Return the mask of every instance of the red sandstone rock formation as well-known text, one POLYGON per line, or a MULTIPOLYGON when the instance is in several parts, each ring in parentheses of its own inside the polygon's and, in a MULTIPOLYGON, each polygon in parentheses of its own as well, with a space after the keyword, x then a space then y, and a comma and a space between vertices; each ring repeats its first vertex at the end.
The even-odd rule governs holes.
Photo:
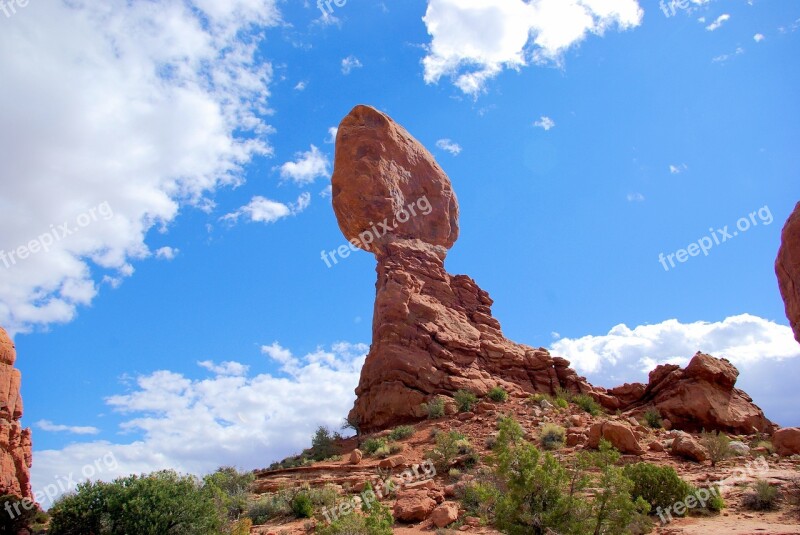
POLYGON ((776 262, 775 268, 779 283, 780 290, 786 306, 786 313, 795 334, 795 338, 800 342, 800 203, 798 203, 793 213, 788 220, 782 232, 782 242, 776 262))
POLYGON ((772 432, 774 426, 746 393, 734 387, 740 372, 729 361, 698 353, 684 370, 676 365, 661 365, 649 374, 649 384, 627 384, 607 392, 621 401, 621 409, 625 410, 655 407, 664 419, 668 419, 675 428, 689 431, 716 430, 734 433, 749 434, 756 432, 772 432))
POLYGON ((356 391, 358 397, 351 415, 366 429, 375 429, 423 417, 421 404, 440 394, 451 395, 461 388, 483 395, 499 383, 510 391, 551 392, 559 386, 575 392, 592 392, 591 386, 570 369, 568 361, 552 358, 546 350, 520 345, 506 339, 491 312, 492 299, 470 277, 449 275, 443 266, 447 251, 458 237, 458 204, 449 179, 424 147, 387 116, 368 106, 357 106, 342 122, 338 130, 333 185, 333 204, 341 230, 350 241, 376 255, 378 279, 373 324, 373 342, 356 391), (386 219, 392 227, 400 210, 425 198, 431 209, 427 215, 421 213, 389 232, 365 240, 359 237, 386 219))
POLYGON ((372 344, 356 390, 357 400, 349 418, 367 432, 424 417, 422 404, 439 395, 451 396, 461 388, 482 396, 499 384, 512 393, 554 392, 558 387, 574 393, 588 393, 611 411, 655 405, 676 428, 751 432, 772 430, 772 425, 744 392, 733 388, 739 372, 730 363, 699 354, 684 371, 675 366, 661 366, 651 373, 649 385, 626 385, 610 392, 592 386, 569 367, 569 362, 546 351, 508 341, 491 311, 492 299, 468 276, 447 274, 444 267, 445 256, 458 237, 458 205, 450 180, 429 152, 402 127, 372 107, 358 106, 342 121, 337 134, 335 168, 332 180, 333 205, 342 233, 356 246, 375 254, 378 263, 372 344), (416 217, 402 212, 410 206, 418 206, 416 217))
POLYGON ((25 498, 32 498, 29 469, 32 461, 31 429, 23 429, 19 421, 23 413, 22 399, 20 395, 21 373, 13 367, 16 358, 16 351, 13 343, 4 329, 0 326, 0 494, 10 494, 25 498))

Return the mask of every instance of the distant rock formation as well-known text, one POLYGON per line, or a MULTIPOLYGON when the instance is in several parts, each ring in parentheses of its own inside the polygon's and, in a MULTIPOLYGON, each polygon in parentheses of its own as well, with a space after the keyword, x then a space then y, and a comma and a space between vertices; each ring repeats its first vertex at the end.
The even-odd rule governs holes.
POLYGON ((23 412, 22 400, 20 395, 21 373, 13 367, 16 358, 15 346, 5 330, 0 326, 0 495, 11 494, 19 497, 32 499, 29 471, 32 461, 31 429, 22 429, 20 422, 23 412))
POLYGON ((744 393, 733 388, 738 372, 730 363, 699 355, 686 370, 666 366, 652 372, 650 385, 628 385, 611 392, 594 387, 570 368, 568 360, 551 356, 547 350, 518 344, 505 338, 491 310, 493 300, 469 276, 448 274, 443 266, 446 255, 457 239, 459 207, 450 180, 431 155, 419 142, 389 117, 369 106, 356 106, 338 128, 332 188, 333 205, 340 228, 352 245, 375 254, 378 263, 372 342, 356 391, 357 399, 349 417, 368 432, 425 417, 422 405, 438 395, 451 396, 461 388, 482 396, 498 384, 513 394, 541 392, 554 394, 557 389, 590 395, 610 410, 634 408, 645 403, 653 403, 679 428, 705 425, 706 429, 766 430, 772 425, 744 393), (696 405, 681 408, 681 403, 696 405))
POLYGON ((739 434, 751 434, 755 432, 772 433, 774 425, 746 393, 734 387, 740 372, 728 361, 698 352, 684 370, 676 365, 661 365, 650 373, 648 384, 627 384, 608 391, 610 395, 620 400, 620 409, 626 411, 649 408, 654 408, 675 428, 688 431, 716 430, 739 434))
POLYGON ((780 290, 785 303, 786 313, 795 334, 795 338, 800 342, 800 203, 798 203, 783 229, 782 234, 782 241, 776 262, 775 268, 779 283, 780 290))

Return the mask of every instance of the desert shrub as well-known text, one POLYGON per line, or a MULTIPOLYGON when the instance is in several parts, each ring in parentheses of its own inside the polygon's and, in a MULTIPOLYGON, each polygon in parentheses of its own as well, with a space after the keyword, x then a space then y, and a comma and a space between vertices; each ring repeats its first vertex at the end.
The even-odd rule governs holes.
POLYGON ((767 451, 767 455, 771 455, 774 451, 774 447, 771 441, 766 440, 763 440, 756 442, 755 447, 758 448, 765 448, 767 451))
POLYGON ((495 402, 501 403, 507 401, 508 397, 508 394, 505 389, 498 385, 494 387, 489 391, 487 395, 489 399, 495 402))
POLYGON ((714 487, 709 500, 706 504, 706 509, 712 512, 718 513, 722 511, 726 506, 724 499, 721 494, 719 487, 714 487))
POLYGON ((386 446, 387 442, 385 438, 377 438, 373 437, 368 439, 363 443, 362 447, 363 451, 367 456, 372 456, 382 447, 386 446))
POLYGON ((262 525, 275 518, 287 517, 291 515, 291 497, 284 492, 273 494, 263 496, 256 501, 250 503, 246 512, 246 516, 252 520, 253 524, 258 525, 262 525))
POLYGON ((598 402, 593 398, 586 394, 580 394, 573 396, 572 401, 582 409, 594 417, 602 412, 602 408, 598 402))
POLYGON ((311 457, 316 461, 321 461, 330 458, 338 452, 334 442, 341 437, 337 434, 332 434, 330 430, 323 426, 320 426, 316 431, 312 440, 311 457))
POLYGON ((464 486, 459 492, 459 497, 464 508, 469 515, 478 517, 485 521, 493 517, 496 504, 500 494, 496 486, 488 482, 482 481, 476 481, 464 486))
POLYGON ((540 445, 546 450, 553 450, 558 449, 564 446, 566 438, 566 430, 562 427, 556 424, 548 423, 543 428, 540 437, 540 445))
POLYGON ((716 466, 717 463, 731 457, 733 453, 730 447, 731 439, 724 434, 717 432, 706 432, 702 434, 701 442, 707 451, 713 467, 716 466))
POLYGON ((390 446, 388 443, 379 447, 372 455, 380 459, 384 459, 392 455, 390 446))
POLYGON ((303 490, 308 496, 315 507, 330 507, 334 506, 339 498, 339 494, 333 485, 328 484, 322 487, 309 488, 307 487, 303 490))
POLYGON ((404 425, 396 428, 392 430, 388 436, 389 440, 395 441, 407 439, 413 435, 415 431, 414 427, 409 425, 404 425))
POLYGON ((569 402, 565 399, 561 397, 557 397, 559 398, 555 398, 553 402, 555 406, 561 409, 565 409, 569 407, 569 402))
POLYGON ((676 503, 681 502, 694 491, 693 487, 681 478, 673 468, 666 466, 659 466, 648 463, 637 463, 624 467, 624 475, 634 483, 631 493, 634 498, 641 497, 651 506, 651 510, 666 509, 676 503))
POLYGON ((459 412, 470 412, 477 401, 477 396, 473 393, 469 391, 465 390, 459 390, 454 394, 454 398, 458 407, 459 412))
POLYGON ((647 410, 644 414, 644 419, 648 426, 654 429, 659 429, 663 426, 661 414, 658 410, 652 408, 647 410))
POLYGON ((744 494, 742 504, 747 509, 755 511, 765 511, 775 509, 777 505, 778 494, 778 490, 767 481, 763 480, 757 480, 751 491, 744 494))
POLYGON ((171 533, 185 535, 206 535, 219 532, 223 524, 212 494, 196 477, 180 475, 173 471, 160 471, 144 476, 130 476, 118 479, 111 483, 87 482, 79 484, 76 491, 60 498, 51 509, 50 535, 68 535, 90 533, 98 535, 113 535, 119 533, 134 533, 144 535, 171 533))
POLYGON ((357 512, 353 512, 340 516, 332 521, 329 525, 317 528, 316 533, 319 535, 391 535, 394 521, 393 517, 389 508, 379 503, 373 503, 368 507, 363 507, 365 515, 357 512))
POLYGON ((427 413, 429 419, 435 419, 442 418, 445 414, 445 404, 444 399, 440 397, 437 397, 424 404, 423 402, 422 406, 423 410, 427 413))
POLYGON ((39 510, 33 501, 20 499, 19 497, 11 495, 0 496, 0 535, 17 535, 21 530, 32 527, 47 520, 46 519, 47 515, 39 510))
POLYGON ((312 500, 308 492, 302 491, 295 495, 291 502, 291 506, 292 514, 297 518, 311 518, 313 515, 314 508, 312 500))
POLYGON ((243 518, 233 523, 229 531, 231 535, 250 535, 250 531, 252 527, 253 523, 251 519, 247 518, 243 518))
POLYGON ((254 474, 250 472, 240 472, 234 467, 227 466, 218 468, 214 473, 208 475, 203 478, 204 484, 214 496, 216 502, 223 515, 229 520, 236 520, 246 511, 249 489, 254 479, 254 474))
POLYGON ((454 460, 460 455, 466 455, 472 453, 473 449, 467 437, 458 431, 440 432, 436 438, 436 444, 434 448, 426 453, 426 457, 432 460, 442 472, 448 471, 454 460))
POLYGON ((527 403, 538 406, 543 400, 547 400, 548 402, 553 403, 553 399, 550 395, 543 393, 538 393, 531 395, 527 399, 527 403))

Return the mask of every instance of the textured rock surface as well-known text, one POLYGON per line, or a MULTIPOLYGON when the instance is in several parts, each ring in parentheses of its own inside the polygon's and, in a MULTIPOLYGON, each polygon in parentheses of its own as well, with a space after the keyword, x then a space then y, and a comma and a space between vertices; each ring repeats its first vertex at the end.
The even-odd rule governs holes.
POLYGON ((704 462, 708 457, 707 451, 705 449, 694 437, 686 433, 680 433, 674 440, 672 444, 671 450, 674 455, 698 462, 704 462))
POLYGON ((0 494, 11 494, 26 498, 32 498, 29 472, 32 460, 31 429, 23 429, 19 421, 23 413, 23 408, 20 394, 21 374, 13 365, 16 359, 15 346, 4 329, 0 326, 0 494))
POLYGON ((655 407, 664 419, 669 421, 672 428, 696 432, 703 430, 716 430, 740 434, 750 434, 754 432, 772 432, 774 426, 746 393, 734 387, 740 372, 728 361, 697 352, 685 370, 676 365, 661 365, 650 373, 648 385, 627 385, 608 391, 612 395, 628 401, 620 407, 624 410, 642 410, 646 407, 655 407), (639 398, 632 401, 631 392, 641 392, 639 398))
POLYGON ((784 428, 775 432, 772 438, 772 443, 777 454, 783 456, 787 456, 796 454, 800 454, 800 428, 784 428))
POLYGON ((645 452, 639 443, 634 433, 630 427, 620 422, 606 421, 594 424, 589 431, 587 445, 591 448, 598 448, 601 439, 607 440, 622 453, 637 455, 643 455, 645 452))
POLYGON ((393 514, 396 519, 402 522, 418 522, 427 519, 436 507, 436 501, 429 497, 427 490, 401 490, 398 494, 393 510, 393 514))
POLYGON ((786 313, 795 334, 795 338, 800 342, 800 203, 798 203, 793 213, 788 220, 782 232, 782 242, 776 262, 775 268, 779 283, 780 290, 786 306, 786 313))
MULTIPOLYGON (((449 178, 421 144, 387 116, 368 106, 357 106, 342 122, 338 130, 333 185, 333 206, 342 232, 354 244, 375 254, 378 263, 372 344, 356 390, 357 400, 350 416, 366 432, 425 417, 421 405, 440 395, 449 396, 463 388, 483 397, 493 386, 501 385, 513 395, 537 392, 552 393, 561 388, 573 393, 588 393, 609 410, 625 410, 655 405, 675 428, 697 430, 702 428, 735 432, 772 431, 772 425, 744 392, 734 388, 738 372, 729 362, 698 354, 685 371, 675 366, 661 366, 651 373, 649 385, 626 385, 610 391, 593 387, 569 367, 569 362, 543 350, 507 341, 491 311, 492 299, 469 276, 448 274, 444 267, 445 256, 458 237, 458 204, 449 178), (394 228, 397 212, 424 197, 430 210, 394 228), (365 241, 362 235, 387 220, 391 231, 382 226, 380 233, 365 241)), ((450 397, 446 409, 455 410, 450 397)))

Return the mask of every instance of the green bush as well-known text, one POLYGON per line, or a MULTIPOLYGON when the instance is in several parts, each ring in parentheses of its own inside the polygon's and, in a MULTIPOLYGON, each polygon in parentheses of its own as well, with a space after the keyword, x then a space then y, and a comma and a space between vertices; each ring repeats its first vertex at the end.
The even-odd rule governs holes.
POLYGON ((440 397, 436 397, 431 400, 427 403, 423 403, 422 406, 423 410, 427 413, 429 419, 436 419, 444 417, 445 413, 445 403, 444 399, 440 397))
POLYGON ((775 509, 777 505, 778 493, 777 489, 764 480, 758 480, 751 491, 747 493, 743 496, 743 506, 747 509, 755 511, 765 511, 775 509))
POLYGON ((291 506, 292 514, 297 518, 311 518, 313 515, 314 509, 312 500, 308 493, 303 490, 295 495, 291 502, 291 506))
POLYGON ((717 513, 721 512, 726 506, 724 499, 721 494, 719 487, 714 487, 711 497, 707 503, 706 507, 709 511, 717 513))
POLYGON ((712 466, 716 466, 717 463, 731 457, 733 453, 730 447, 731 439, 724 434, 717 432, 704 432, 701 438, 701 442, 709 454, 712 466))
POLYGON ((566 437, 566 430, 561 426, 549 423, 543 427, 540 437, 540 443, 545 450, 555 450, 561 448, 565 445, 566 437))
POLYGON ((657 409, 651 408, 644 413, 644 417, 646 422, 648 426, 654 429, 659 429, 663 426, 661 414, 657 409))
POLYGON ((317 535, 392 535, 392 528, 394 521, 392 514, 389 508, 379 503, 373 503, 368 507, 364 507, 366 515, 363 515, 357 512, 352 512, 338 517, 326 526, 318 527, 316 531, 317 535))
POLYGON ((275 518, 283 518, 291 516, 292 512, 291 506, 292 496, 288 491, 285 490, 277 493, 265 495, 256 501, 249 504, 246 514, 246 516, 252 520, 255 525, 262 525, 275 518))
POLYGON ((454 398, 458 407, 459 412, 470 412, 475 404, 477 403, 477 396, 472 392, 465 390, 459 390, 454 394, 454 398))
POLYGON ((243 518, 233 523, 230 529, 230 535, 250 535, 251 530, 253 523, 251 519, 247 518, 243 518))
POLYGON ((559 397, 554 399, 554 405, 559 408, 564 409, 568 408, 569 404, 567 400, 561 397, 559 397))
POLYGON ((246 511, 249 489, 255 478, 253 472, 239 472, 235 467, 221 467, 213 473, 203 477, 204 484, 213 494, 218 507, 228 520, 236 520, 246 511))
POLYGON ((432 460, 442 472, 447 472, 455 459, 460 455, 466 455, 472 453, 473 449, 469 441, 465 435, 457 431, 440 432, 436 437, 436 445, 433 449, 426 453, 426 457, 432 460))
POLYGON ((624 475, 633 482, 631 494, 634 499, 641 497, 651 506, 651 510, 666 509, 676 503, 681 502, 694 491, 693 487, 681 478, 673 468, 668 466, 659 466, 648 463, 637 463, 624 467, 624 475))
POLYGON ((572 401, 582 409, 586 412, 593 416, 596 416, 602 412, 602 407, 595 399, 590 396, 586 394, 580 394, 573 396, 572 401))
POLYGON ((222 524, 213 493, 194 477, 180 475, 173 471, 162 471, 143 476, 131 476, 117 479, 113 483, 89 482, 79 484, 76 491, 60 498, 51 509, 50 535, 69 535, 91 533, 98 535, 115 535, 121 533, 135 533, 139 535, 158 535, 168 533, 186 535, 206 535, 219 532, 222 524))
POLYGON ((396 428, 392 430, 388 436, 389 440, 395 441, 407 439, 413 435, 415 431, 414 427, 409 425, 404 425, 396 428))
POLYGON ((487 395, 489 399, 495 402, 501 403, 507 401, 508 397, 508 394, 505 389, 500 386, 495 386, 489 391, 487 395))
POLYGON ((387 442, 386 438, 377 438, 373 437, 368 439, 363 443, 362 448, 363 452, 368 456, 372 456, 382 447, 386 446, 387 442))
POLYGON ((311 456, 314 461, 323 461, 335 455, 338 451, 335 444, 336 440, 342 438, 337 434, 332 434, 330 430, 323 426, 320 426, 317 430, 312 440, 311 456))

